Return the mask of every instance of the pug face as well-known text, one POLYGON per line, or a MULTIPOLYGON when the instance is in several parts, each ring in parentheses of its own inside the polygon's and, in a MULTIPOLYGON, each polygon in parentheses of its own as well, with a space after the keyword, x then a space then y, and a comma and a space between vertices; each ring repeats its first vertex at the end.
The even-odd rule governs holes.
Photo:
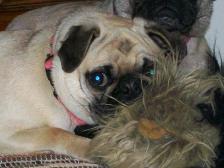
POLYGON ((102 116, 112 112, 118 102, 128 103, 134 100, 140 96, 142 84, 139 75, 146 75, 153 76, 154 72, 154 67, 153 62, 157 56, 163 54, 166 49, 170 47, 165 35, 157 30, 155 26, 147 25, 143 19, 129 20, 94 12, 91 12, 91 14, 86 16, 74 19, 69 18, 64 21, 57 31, 55 38, 54 50, 57 54, 53 61, 52 77, 57 95, 66 108, 85 122, 89 124, 93 124, 98 116, 102 116))
POLYGON ((163 0, 156 0, 158 1, 150 0, 145 0, 141 1, 136 0, 136 7, 134 13, 135 16, 139 16, 156 22, 158 23, 166 29, 170 31, 178 31, 184 33, 188 32, 190 31, 192 26, 195 22, 197 17, 198 8, 196 0, 178 0, 180 1, 172 0, 165 1, 163 0))
POLYGON ((103 6, 112 13, 120 16, 133 18, 136 17, 141 17, 149 21, 153 21, 159 24, 164 28, 169 31, 176 31, 180 32, 185 35, 194 36, 203 36, 207 30, 210 20, 212 12, 213 4, 214 0, 177 0, 179 1, 173 0, 136 0, 107 0, 103 6))

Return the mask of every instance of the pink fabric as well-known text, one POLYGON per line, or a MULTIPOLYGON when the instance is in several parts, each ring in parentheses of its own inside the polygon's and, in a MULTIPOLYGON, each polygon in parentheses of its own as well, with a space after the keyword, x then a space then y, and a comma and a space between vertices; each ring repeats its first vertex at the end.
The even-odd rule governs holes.
POLYGON ((188 44, 188 43, 191 39, 191 37, 185 36, 182 38, 184 39, 184 43, 187 44, 188 44))
POLYGON ((53 60, 52 59, 54 58, 52 58, 48 59, 45 63, 45 69, 47 70, 51 70, 53 66, 53 60))

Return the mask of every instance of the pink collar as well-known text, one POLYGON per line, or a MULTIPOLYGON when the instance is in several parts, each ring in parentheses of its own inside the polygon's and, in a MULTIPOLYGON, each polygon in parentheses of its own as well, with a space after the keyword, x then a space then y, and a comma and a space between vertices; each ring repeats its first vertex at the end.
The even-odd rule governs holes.
POLYGON ((188 43, 191 39, 191 37, 189 37, 185 36, 184 39, 184 43, 187 44, 188 44, 188 43))
POLYGON ((45 64, 44 64, 46 72, 48 79, 49 80, 51 84, 54 89, 54 92, 53 93, 55 97, 62 105, 65 109, 69 116, 72 122, 73 123, 77 126, 88 124, 86 122, 78 117, 72 112, 67 108, 58 96, 55 90, 52 79, 51 78, 51 71, 53 67, 53 58, 55 54, 53 54, 52 48, 53 40, 54 38, 52 37, 50 41, 51 41, 50 46, 51 46, 50 51, 49 55, 48 53, 47 55, 47 59, 45 60, 45 64))

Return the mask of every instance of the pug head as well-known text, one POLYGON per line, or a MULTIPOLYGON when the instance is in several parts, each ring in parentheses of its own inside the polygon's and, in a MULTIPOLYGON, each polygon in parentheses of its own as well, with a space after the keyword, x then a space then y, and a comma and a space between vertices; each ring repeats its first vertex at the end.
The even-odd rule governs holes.
POLYGON ((85 8, 85 15, 75 14, 64 20, 58 30, 55 36, 55 42, 53 48, 54 52, 57 53, 53 60, 52 78, 57 95, 66 108, 82 120, 89 124, 96 123, 97 118, 105 115, 112 114, 117 104, 122 103, 126 104, 138 98, 142 93, 142 83, 139 76, 144 75, 153 76, 155 72, 154 65, 154 60, 156 60, 157 56, 162 54, 166 55, 167 51, 172 48, 172 44, 169 40, 167 35, 154 25, 149 25, 142 19, 129 20, 105 14, 94 12, 86 12, 85 8))
POLYGON ((119 16, 132 18, 137 17, 141 17, 149 21, 153 21, 159 24, 164 28, 169 31, 177 31, 183 34, 191 36, 203 36, 208 28, 212 12, 212 9, 214 0, 155 0, 107 0, 102 6, 107 10, 112 13, 119 16))

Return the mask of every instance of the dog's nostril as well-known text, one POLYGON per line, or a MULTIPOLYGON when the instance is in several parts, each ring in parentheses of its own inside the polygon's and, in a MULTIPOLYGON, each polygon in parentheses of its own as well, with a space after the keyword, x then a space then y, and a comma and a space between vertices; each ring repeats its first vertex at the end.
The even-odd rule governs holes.
POLYGON ((123 98, 124 96, 126 100, 129 101, 135 99, 140 95, 142 91, 141 92, 141 87, 140 80, 136 78, 137 79, 132 78, 129 82, 122 86, 122 90, 123 98))
POLYGON ((158 20, 159 22, 167 24, 173 25, 173 23, 175 19, 168 16, 161 16, 163 17, 159 17, 158 20))
POLYGON ((141 84, 140 82, 135 82, 133 85, 133 91, 137 94, 135 95, 140 95, 142 91, 141 84))
POLYGON ((168 29, 171 28, 169 29, 176 28, 177 28, 179 21, 177 18, 171 16, 165 15, 161 16, 156 17, 156 21, 161 25, 164 26, 168 29))
POLYGON ((130 93, 130 89, 131 91, 130 86, 131 85, 127 84, 123 86, 122 85, 121 92, 124 94, 129 95, 130 93))
POLYGON ((170 7, 161 7, 163 8, 159 8, 154 14, 154 17, 153 17, 156 22, 163 26, 167 29, 169 30, 174 28, 178 28, 177 27, 180 21, 179 18, 179 13, 180 13, 176 8, 170 7))

